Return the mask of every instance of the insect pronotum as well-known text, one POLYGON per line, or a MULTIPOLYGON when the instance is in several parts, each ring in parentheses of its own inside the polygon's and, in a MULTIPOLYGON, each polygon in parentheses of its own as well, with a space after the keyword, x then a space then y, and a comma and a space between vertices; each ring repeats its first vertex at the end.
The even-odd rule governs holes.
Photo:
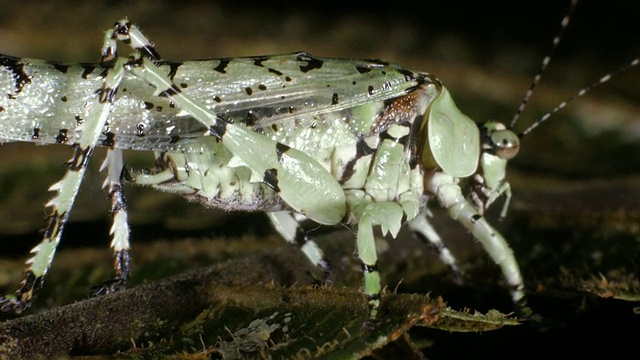
MULTIPOLYGON (((111 232, 115 263, 115 278, 96 291, 101 295, 121 288, 129 276, 129 231, 123 185, 127 181, 178 194, 208 206, 226 209, 267 212, 277 231, 289 242, 298 245, 313 264, 329 276, 332 270, 319 247, 299 224, 306 219, 325 225, 347 224, 357 227, 356 247, 364 272, 364 289, 370 310, 368 324, 377 322, 382 290, 374 239, 375 226, 395 237, 404 223, 439 249, 441 258, 457 272, 456 262, 428 221, 427 201, 433 199, 474 235, 501 269, 514 301, 524 308, 525 289, 517 261, 503 236, 481 215, 499 197, 505 194, 504 217, 512 194, 504 173, 507 161, 518 153, 520 139, 566 105, 566 101, 518 135, 512 131, 517 115, 508 127, 496 122, 478 124, 459 111, 444 84, 433 75, 374 60, 326 59, 305 53, 179 62, 165 62, 137 26, 124 18, 105 33, 100 64, 68 64, 0 55, 0 140, 71 145, 73 150, 64 177, 50 187, 55 196, 46 204, 49 214, 42 241, 34 248, 19 290, 0 299, 1 310, 20 312, 29 307, 50 266, 94 148, 101 146, 108 149, 104 165, 113 221, 111 232), (124 164, 122 149, 155 152, 156 168, 145 172, 129 173, 124 164), (118 57, 118 41, 130 45, 135 52, 127 57, 118 57), (458 183, 465 178, 474 185, 464 192, 458 183)), ((611 74, 577 93, 581 96, 592 88, 611 79, 611 74)), ((537 75, 520 108, 519 115, 541 76, 537 75)), ((569 15, 565 16, 560 29, 567 27, 569 15)), ((638 58, 621 70, 638 64, 638 58)), ((549 63, 545 57, 540 74, 549 63)))

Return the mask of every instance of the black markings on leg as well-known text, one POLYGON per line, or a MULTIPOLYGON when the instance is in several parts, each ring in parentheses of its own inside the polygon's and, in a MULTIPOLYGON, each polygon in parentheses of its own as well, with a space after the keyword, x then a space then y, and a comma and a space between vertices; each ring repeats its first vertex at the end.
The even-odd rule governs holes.
POLYGON ((5 311, 13 311, 18 314, 30 307, 34 295, 43 287, 44 281, 44 276, 37 276, 30 270, 26 271, 20 287, 15 294, 17 299, 12 299, 10 300, 3 297, 0 301, 0 310, 5 311))
POLYGON ((121 281, 123 285, 128 279, 130 275, 130 250, 122 250, 114 252, 114 267, 116 271, 116 279, 121 281))
POLYGON ((277 169, 273 168, 266 170, 263 177, 263 182, 268 186, 278 193, 280 192, 280 189, 278 185, 277 173, 277 169))
POLYGON ((381 297, 380 293, 377 293, 373 294, 366 294, 366 297, 368 301, 378 301, 382 298, 381 297))
MULTIPOLYGON (((124 187, 121 183, 116 183, 112 185, 110 193, 108 195, 112 202, 111 210, 111 214, 114 215, 119 212, 127 209, 126 206, 126 200, 124 194, 124 187)), ((126 171, 123 170, 121 173, 121 178, 126 175, 126 171)))
POLYGON ((165 97, 170 98, 176 95, 181 92, 180 88, 178 88, 174 83, 171 87, 165 90, 160 92, 158 95, 162 97, 165 97))
POLYGON ((210 126, 209 131, 212 135, 220 140, 223 138, 226 132, 226 129, 228 122, 222 118, 218 117, 215 122, 214 126, 210 126))
POLYGON ((106 87, 104 83, 98 91, 98 97, 99 101, 101 104, 108 103, 112 103, 115 96, 115 89, 108 87, 106 87))
POLYGON ((102 296, 114 293, 124 289, 127 281, 130 275, 130 253, 128 249, 114 252, 114 267, 116 271, 116 275, 114 279, 105 282, 93 288, 93 296, 102 296))
POLYGON ((378 272, 378 264, 376 261, 376 263, 372 265, 364 264, 363 262, 363 270, 365 273, 369 273, 378 272))
POLYGON ((93 149, 92 147, 82 148, 77 142, 74 146, 74 154, 70 160, 65 163, 66 167, 73 171, 78 171, 83 168, 87 166, 93 149))
POLYGON ((472 224, 476 224, 482 217, 481 215, 477 214, 473 215, 470 219, 470 221, 472 224))
POLYGON ((44 239, 51 241, 57 238, 61 232, 64 225, 65 219, 65 213, 59 214, 57 210, 54 210, 49 216, 47 220, 47 227, 43 230, 44 239))
MULTIPOLYGON (((330 263, 323 253, 322 256, 314 265, 322 272, 323 276, 321 280, 323 284, 330 285, 333 281, 333 272, 330 263)), ((315 242, 303 228, 299 223, 296 229, 296 233, 294 238, 294 242, 296 246, 301 249, 306 245, 310 243, 316 246, 315 242)))

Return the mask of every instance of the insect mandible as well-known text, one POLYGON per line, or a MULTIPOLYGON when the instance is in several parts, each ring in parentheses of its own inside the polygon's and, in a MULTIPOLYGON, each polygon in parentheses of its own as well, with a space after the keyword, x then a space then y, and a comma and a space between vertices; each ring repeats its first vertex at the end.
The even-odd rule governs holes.
MULTIPOLYGON (((57 193, 46 205, 50 213, 41 243, 34 248, 19 290, 0 299, 2 310, 21 312, 29 306, 35 293, 42 287, 92 153, 98 145, 109 149, 104 164, 113 220, 111 230, 116 276, 97 291, 105 294, 121 288, 129 276, 129 231, 123 185, 127 181, 182 195, 207 206, 226 209, 267 212, 277 231, 288 241, 298 245, 315 266, 329 276, 331 270, 320 249, 299 224, 303 218, 325 225, 347 224, 357 226, 356 247, 364 272, 365 291, 370 309, 369 320, 377 320, 382 290, 374 239, 374 226, 395 237, 404 223, 437 245, 440 239, 428 223, 425 203, 433 197, 473 234, 501 268, 516 303, 524 304, 524 287, 516 259, 504 238, 481 215, 503 193, 507 199, 502 212, 505 216, 511 192, 504 176, 506 161, 517 154, 519 136, 506 127, 494 122, 478 125, 459 111, 443 83, 431 74, 409 70, 382 61, 317 58, 306 53, 199 61, 165 62, 138 28, 126 19, 117 22, 105 35, 101 64, 66 64, 0 55, 0 88, 7 95, 0 98, 0 141, 26 141, 40 144, 69 143, 74 150, 63 178, 49 189, 57 193), (124 165, 122 149, 155 151, 157 167, 147 172, 129 174, 124 165), (117 56, 117 41, 129 44, 135 52, 126 58, 117 56), (476 189, 465 194, 459 185, 460 179, 470 178, 476 189)), ((441 257, 455 269, 455 261, 444 247, 441 257)), ((526 134, 545 118, 521 134, 526 134)))

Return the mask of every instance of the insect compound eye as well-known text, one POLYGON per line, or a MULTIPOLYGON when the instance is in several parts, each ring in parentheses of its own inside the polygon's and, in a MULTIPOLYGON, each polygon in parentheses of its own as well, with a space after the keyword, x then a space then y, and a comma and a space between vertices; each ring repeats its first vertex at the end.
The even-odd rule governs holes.
POLYGON ((491 133, 490 137, 491 141, 492 148, 495 154, 502 159, 508 160, 516 156, 519 150, 519 139, 517 135, 510 130, 497 130, 491 133))

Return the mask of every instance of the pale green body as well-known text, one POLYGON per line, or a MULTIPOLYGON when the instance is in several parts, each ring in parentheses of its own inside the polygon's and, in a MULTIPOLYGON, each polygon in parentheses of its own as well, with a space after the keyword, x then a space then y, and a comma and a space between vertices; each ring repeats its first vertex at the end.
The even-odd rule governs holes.
MULTIPOLYGON (((133 174, 132 182, 179 194, 206 205, 225 209, 269 212, 276 228, 289 242, 297 242, 312 262, 324 269, 322 252, 306 235, 302 243, 299 237, 299 216, 327 225, 346 224, 357 226, 357 251, 364 268, 365 286, 373 319, 377 317, 381 288, 374 237, 375 226, 395 237, 406 221, 413 230, 435 243, 441 242, 426 220, 426 202, 433 196, 481 242, 506 276, 516 302, 525 295, 517 263, 505 239, 482 218, 480 212, 503 192, 504 177, 492 176, 490 184, 477 182, 479 189, 465 197, 457 183, 462 177, 482 177, 480 131, 477 125, 458 110, 446 88, 435 77, 377 61, 322 59, 303 53, 276 56, 169 63, 161 62, 154 49, 134 25, 123 19, 106 33, 102 60, 110 66, 68 65, 0 56, 0 90, 8 95, 0 99, 0 141, 23 141, 73 144, 75 152, 65 177, 50 189, 58 192, 47 205, 52 211, 42 244, 34 248, 27 275, 16 295, 2 299, 3 309, 22 310, 40 286, 50 264, 93 148, 100 145, 110 148, 105 164, 114 220, 112 246, 116 254, 116 279, 124 281, 128 275, 129 234, 122 190, 122 149, 155 151, 159 168, 147 173, 133 174), (116 40, 130 41, 136 52, 132 58, 115 57, 116 40)), ((448 251, 442 259, 453 265, 454 261, 448 251)))

